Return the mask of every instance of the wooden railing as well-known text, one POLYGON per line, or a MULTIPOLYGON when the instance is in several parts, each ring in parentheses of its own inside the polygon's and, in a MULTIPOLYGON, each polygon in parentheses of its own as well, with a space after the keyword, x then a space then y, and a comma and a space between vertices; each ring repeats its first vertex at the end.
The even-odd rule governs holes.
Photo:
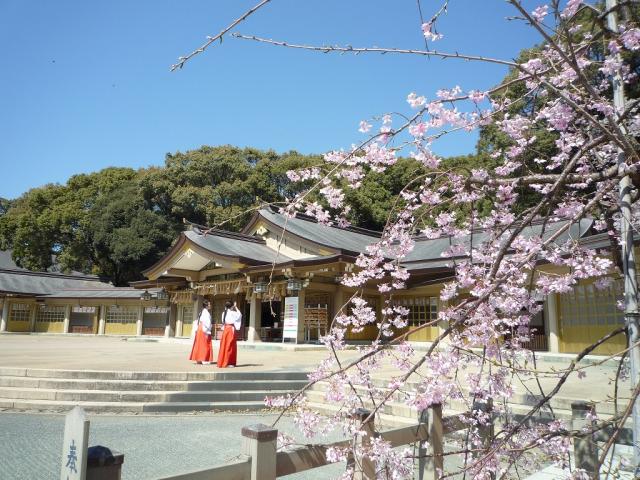
MULTIPOLYGON (((162 480, 210 480, 218 478, 229 480, 274 480, 279 477, 302 472, 329 464, 326 453, 329 448, 344 448, 351 445, 351 440, 345 440, 327 444, 306 446, 280 452, 276 452, 277 429, 259 424, 243 428, 241 433, 244 439, 241 459, 218 467, 163 478, 162 480)), ((361 409, 356 412, 359 421, 363 421, 371 417, 361 428, 368 433, 361 441, 365 442, 378 435, 388 442, 393 448, 418 442, 420 479, 436 480, 443 468, 444 435, 468 428, 468 424, 462 420, 466 414, 443 417, 441 405, 434 405, 420 415, 419 424, 380 432, 375 431, 373 417, 368 410, 361 409), (429 446, 429 452, 424 446, 426 441, 429 446)), ((365 458, 361 462, 354 478, 364 480, 375 479, 375 467, 372 461, 365 458)), ((480 435, 490 435, 492 430, 485 429, 480 435)), ((347 464, 353 464, 353 459, 349 459, 347 464)), ((479 406, 482 411, 486 408, 479 406)))
MULTIPOLYGON (((260 424, 243 428, 241 432, 244 438, 241 459, 213 468, 167 477, 160 480, 213 480, 218 478, 228 480, 270 480, 328 465, 327 451, 330 447, 343 448, 353 445, 349 439, 328 444, 306 446, 286 451, 276 452, 277 429, 260 424)), ((444 468, 444 437, 451 433, 469 428, 468 413, 443 417, 441 405, 434 405, 421 413, 416 425, 379 432, 375 431, 373 419, 364 422, 371 416, 368 410, 361 409, 356 412, 357 420, 363 422, 362 430, 368 433, 359 441, 366 442, 375 436, 381 437, 395 447, 417 443, 418 455, 418 479, 423 480, 438 480, 444 468), (426 441, 429 447, 425 448, 426 441)), ((598 449, 595 442, 607 442, 612 434, 606 431, 598 431, 592 434, 580 434, 574 438, 574 455, 576 467, 585 469, 593 477, 598 466, 598 449)), ((595 404, 580 401, 572 403, 572 429, 580 431, 584 427, 594 427, 595 404)), ((483 450, 489 449, 494 435, 495 417, 492 413, 492 403, 476 403, 473 410, 491 414, 492 422, 479 428, 478 433, 482 441, 483 449, 478 449, 476 456, 483 455, 483 450)), ((353 478, 357 480, 372 480, 376 478, 375 464, 367 458, 361 460, 353 478)), ((632 445, 631 435, 623 430, 623 434, 618 436, 616 443, 632 445)), ((348 466, 355 464, 352 458, 347 461, 348 466)))

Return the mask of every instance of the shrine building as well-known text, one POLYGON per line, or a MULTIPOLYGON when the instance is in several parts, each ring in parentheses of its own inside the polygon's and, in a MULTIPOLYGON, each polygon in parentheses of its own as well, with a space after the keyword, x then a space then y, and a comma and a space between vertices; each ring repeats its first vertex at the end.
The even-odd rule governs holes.
MULTIPOLYGON (((147 280, 130 283, 133 288, 117 289, 94 277, 12 272, 0 268, 0 299, 3 305, 0 331, 22 331, 189 337, 203 300, 209 299, 213 306, 213 318, 219 322, 226 300, 235 301, 243 314, 243 327, 239 336, 247 342, 314 342, 327 331, 330 321, 357 290, 340 284, 343 274, 357 271, 356 258, 380 238, 380 233, 357 228, 342 228, 322 225, 304 215, 288 218, 270 209, 260 209, 240 233, 192 228, 182 233, 168 252, 154 265, 142 272, 147 280), (27 286, 32 282, 41 286, 39 290, 27 286)), ((554 294, 542 299, 544 310, 532 321, 529 348, 539 351, 575 353, 623 323, 623 314, 615 305, 622 293, 622 281, 616 277, 611 286, 603 290, 595 289, 592 282, 580 283, 569 294, 554 294)), ((436 322, 441 304, 439 293, 445 283, 453 278, 455 258, 443 258, 442 254, 451 246, 452 239, 417 237, 414 249, 401 263, 411 273, 406 290, 394 294, 394 303, 409 308, 408 329, 429 322, 434 324, 409 336, 409 341, 426 342, 435 339, 443 327, 436 322)), ((570 226, 557 240, 560 244, 570 238, 605 255, 610 245, 608 235, 594 233, 591 220, 585 219, 570 226)), ((362 289, 363 295, 379 315, 384 299, 372 281, 362 289)), ((566 223, 556 222, 537 225, 525 229, 524 235, 548 237, 566 223)), ((377 325, 370 325, 360 332, 347 331, 346 340, 353 343, 370 341, 378 335, 377 325)), ((595 353, 615 353, 624 349, 625 337, 620 335, 598 349, 595 353)), ((482 242, 484 232, 474 232, 473 242, 482 242)), ((553 268, 541 264, 540 269, 553 273, 553 268)), ((471 238, 455 240, 469 243, 471 238)))

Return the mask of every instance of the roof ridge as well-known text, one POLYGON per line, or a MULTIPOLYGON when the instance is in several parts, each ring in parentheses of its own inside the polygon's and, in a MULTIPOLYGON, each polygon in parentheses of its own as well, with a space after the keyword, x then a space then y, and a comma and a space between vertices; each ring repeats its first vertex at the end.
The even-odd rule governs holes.
POLYGON ((237 232, 233 232, 225 230, 205 227, 197 225, 193 225, 190 230, 197 234, 202 236, 213 235, 222 237, 235 239, 249 242, 263 244, 267 244, 263 239, 237 232), (203 232, 200 227, 207 230, 203 232))
MULTIPOLYGON (((525 224, 523 228, 530 228, 544 224, 548 220, 547 224, 555 224, 572 221, 571 219, 564 218, 555 220, 541 219, 535 219, 530 222, 525 224)), ((417 242, 422 241, 437 240, 442 239, 461 238, 463 237, 455 237, 452 235, 444 235, 433 238, 428 237, 423 234, 413 234, 412 239, 417 242)), ((584 218, 577 221, 572 222, 573 224, 580 225, 581 221, 585 220, 592 222, 585 230, 583 236, 590 230, 594 220, 590 218, 584 218)), ((477 227, 470 230, 470 234, 478 234, 490 231, 490 229, 477 227)), ((509 228, 519 227, 522 222, 514 222, 509 228)), ((468 233, 465 237, 469 237, 468 233)))
MULTIPOLYGON (((382 236, 382 232, 372 230, 356 226, 342 227, 335 225, 327 225, 328 228, 334 228, 339 230, 348 231, 360 234, 374 237, 379 238, 382 236)), ((294 218, 312 223, 320 224, 314 217, 313 217, 296 211, 294 218)), ((283 215, 279 212, 276 212, 271 209, 263 209, 277 215, 283 215)))
POLYGON ((75 280, 92 281, 105 283, 100 279, 100 277, 88 275, 71 275, 52 272, 40 272, 23 269, 14 269, 0 268, 0 273, 6 273, 23 275, 32 276, 40 276, 65 279, 75 280))

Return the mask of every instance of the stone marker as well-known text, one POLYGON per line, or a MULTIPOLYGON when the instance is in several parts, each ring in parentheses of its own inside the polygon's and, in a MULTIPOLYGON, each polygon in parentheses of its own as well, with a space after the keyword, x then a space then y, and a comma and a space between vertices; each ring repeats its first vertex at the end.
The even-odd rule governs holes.
POLYGON ((60 480, 85 480, 87 468, 87 453, 89 429, 89 422, 84 411, 81 407, 77 406, 66 415, 61 466, 60 480))

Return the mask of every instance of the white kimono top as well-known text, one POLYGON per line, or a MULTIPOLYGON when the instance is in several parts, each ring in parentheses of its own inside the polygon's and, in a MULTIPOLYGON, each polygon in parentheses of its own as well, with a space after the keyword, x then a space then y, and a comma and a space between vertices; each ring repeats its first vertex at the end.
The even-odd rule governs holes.
POLYGON ((226 312, 226 318, 225 316, 225 312, 222 313, 222 322, 226 324, 230 324, 234 325, 235 330, 240 330, 241 326, 241 322, 242 316, 240 312, 236 310, 228 309, 226 312))
POLYGON ((211 314, 206 308, 202 310, 200 317, 199 322, 202 328, 202 331, 206 334, 211 334, 212 327, 211 314))

